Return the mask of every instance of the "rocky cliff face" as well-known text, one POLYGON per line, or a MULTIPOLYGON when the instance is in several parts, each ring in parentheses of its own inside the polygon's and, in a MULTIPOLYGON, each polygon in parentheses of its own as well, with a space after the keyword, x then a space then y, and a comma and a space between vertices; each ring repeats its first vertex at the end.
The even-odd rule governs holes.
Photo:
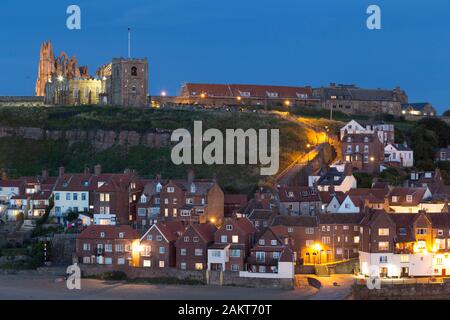
POLYGON ((7 137, 18 137, 37 140, 45 139, 56 140, 64 140, 70 144, 85 142, 89 143, 97 150, 103 150, 111 147, 115 145, 130 147, 140 145, 155 148, 169 147, 170 143, 170 132, 166 130, 155 130, 152 132, 141 133, 134 131, 120 131, 92 130, 81 130, 77 129, 67 130, 46 130, 41 128, 25 127, 8 127, 2 126, 0 129, 0 138, 7 137))

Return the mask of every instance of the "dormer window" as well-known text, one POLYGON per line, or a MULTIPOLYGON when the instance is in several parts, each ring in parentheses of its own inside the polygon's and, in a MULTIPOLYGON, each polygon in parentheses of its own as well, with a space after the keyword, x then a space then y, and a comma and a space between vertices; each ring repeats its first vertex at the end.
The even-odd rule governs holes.
POLYGON ((232 231, 233 230, 233 226, 231 225, 226 225, 226 230, 228 231, 232 231))
POLYGON ((103 238, 105 237, 105 232, 100 232, 100 237, 103 238))
POLYGON ((412 202, 413 198, 413 196, 411 195, 407 195, 406 198, 407 203, 408 202, 412 202))
POLYGON ((196 191, 196 187, 194 183, 192 183, 190 187, 190 191, 191 193, 195 193, 196 191))
POLYGON ((239 91, 240 96, 243 97, 249 97, 252 95, 250 94, 252 93, 248 92, 239 91))
POLYGON ((267 92, 267 96, 270 98, 278 98, 279 94, 276 92, 267 92))
POLYGON ((156 191, 157 193, 161 192, 162 187, 161 183, 158 183, 156 186, 156 191))
POLYGON ((83 183, 82 183, 84 187, 88 187, 89 185, 89 181, 83 181, 83 183))
POLYGON ((124 233, 122 232, 119 233, 119 238, 122 239, 124 238, 124 233))
POLYGON ((398 196, 392 196, 392 202, 395 202, 393 203, 398 202, 398 196))
POLYGON ((167 187, 167 192, 169 193, 173 193, 174 191, 174 187, 167 187))
POLYGON ((339 181, 340 179, 340 177, 338 176, 334 176, 334 181, 339 181))
POLYGON ((290 191, 288 193, 288 197, 291 198, 295 197, 294 196, 294 192, 290 191))
POLYGON ((142 204, 143 203, 146 203, 147 201, 147 199, 145 195, 142 195, 140 200, 142 204))
POLYGON ((306 99, 308 98, 308 94, 300 93, 296 93, 296 94, 299 99, 306 99))
POLYGON ((347 142, 351 142, 352 140, 352 138, 351 137, 347 137, 347 142))
POLYGON ((68 182, 63 182, 62 186, 65 188, 69 187, 68 186, 68 182))

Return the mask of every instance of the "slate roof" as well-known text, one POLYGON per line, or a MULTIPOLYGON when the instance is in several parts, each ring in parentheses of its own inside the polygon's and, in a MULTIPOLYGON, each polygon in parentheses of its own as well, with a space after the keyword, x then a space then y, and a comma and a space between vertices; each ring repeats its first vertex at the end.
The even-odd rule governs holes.
POLYGON ((351 214, 319 214, 318 217, 319 224, 359 224, 362 220, 364 216, 363 214, 353 214, 349 213, 351 214))
POLYGON ((281 215, 275 217, 272 223, 272 226, 276 226, 280 225, 285 226, 294 226, 311 227, 315 227, 319 224, 316 217, 306 216, 291 216, 281 215))
POLYGON ((280 197, 280 202, 320 202, 321 200, 319 195, 316 189, 309 187, 303 187, 280 187, 278 191, 279 199, 280 197), (292 196, 289 195, 292 194, 292 196))

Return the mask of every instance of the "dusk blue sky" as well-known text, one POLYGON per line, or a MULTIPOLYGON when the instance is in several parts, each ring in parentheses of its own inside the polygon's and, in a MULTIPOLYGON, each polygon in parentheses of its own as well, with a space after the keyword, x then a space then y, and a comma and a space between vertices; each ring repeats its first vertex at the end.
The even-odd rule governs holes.
POLYGON ((0 4, 0 95, 34 95, 40 44, 45 40, 52 40, 55 53, 65 50, 70 57, 75 53, 80 65, 88 65, 91 75, 101 65, 116 57, 127 55, 127 26, 132 28, 132 56, 149 58, 149 85, 151 94, 157 94, 164 90, 174 96, 183 82, 238 83, 321 86, 330 83, 353 83, 366 87, 392 88, 398 85, 406 90, 411 102, 429 101, 442 112, 450 107, 450 1, 446 0, 371 0, 225 0, 167 0, 51 1, 45 0, 29 2, 2 0, 0 4), (371 31, 366 28, 366 10, 369 4, 378 4, 382 10, 382 31, 371 31), (82 31, 71 31, 66 28, 66 10, 69 4, 78 4, 82 11, 82 31))

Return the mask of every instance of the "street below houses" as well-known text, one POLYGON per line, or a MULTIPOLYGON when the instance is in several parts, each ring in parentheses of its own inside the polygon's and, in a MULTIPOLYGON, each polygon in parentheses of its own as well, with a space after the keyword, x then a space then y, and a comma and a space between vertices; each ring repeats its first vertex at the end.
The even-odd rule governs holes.
POLYGON ((35 299, 52 300, 170 300, 249 300, 253 299, 260 300, 301 300, 324 299, 345 299, 350 292, 349 283, 353 283, 353 277, 346 275, 335 276, 319 279, 324 286, 319 290, 311 287, 305 287, 288 290, 272 288, 249 288, 229 286, 200 286, 133 284, 120 281, 105 281, 89 279, 81 279, 81 290, 68 290, 62 277, 48 274, 16 274, 14 275, 0 275, 0 299, 10 299, 31 300, 35 299), (342 285, 338 287, 332 286, 335 280, 342 285))

